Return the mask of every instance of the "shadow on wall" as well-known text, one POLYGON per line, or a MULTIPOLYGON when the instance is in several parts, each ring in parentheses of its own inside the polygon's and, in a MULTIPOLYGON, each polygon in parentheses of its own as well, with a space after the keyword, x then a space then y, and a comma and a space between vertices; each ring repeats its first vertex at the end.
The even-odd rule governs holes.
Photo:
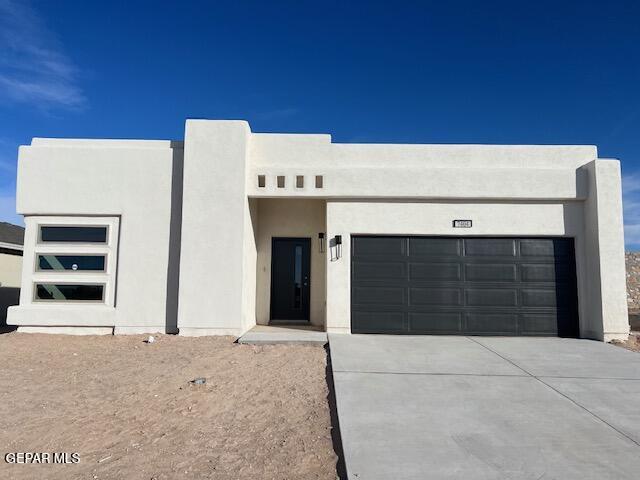
POLYGON ((7 310, 9 306, 18 305, 19 303, 19 299, 20 289, 16 287, 0 287, 0 333, 8 331, 14 330, 18 327, 7 326, 6 322, 7 314, 7 310))
MULTIPOLYGON (((575 246, 575 238, 568 239, 553 239, 553 247, 555 260, 554 265, 555 303, 557 308, 556 313, 556 327, 557 335, 562 338, 580 338, 579 323, 578 284, 576 265, 575 246), (560 309, 562 305, 566 305, 568 309, 560 309), (558 260, 564 257, 564 262, 558 260), (566 299, 572 299, 569 303, 566 299)), ((564 208, 565 220, 565 226, 567 221, 566 208, 564 208)))
POLYGON ((179 284, 180 260, 181 236, 182 212, 183 180, 183 171, 184 151, 182 142, 172 142, 171 147, 173 151, 172 174, 171 201, 170 234, 168 267, 166 305, 166 333, 177 333, 178 300, 179 284))

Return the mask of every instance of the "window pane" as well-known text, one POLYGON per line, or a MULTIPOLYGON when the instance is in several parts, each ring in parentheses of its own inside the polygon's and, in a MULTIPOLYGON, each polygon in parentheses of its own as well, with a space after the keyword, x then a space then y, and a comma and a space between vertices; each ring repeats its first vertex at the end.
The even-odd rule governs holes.
POLYGON ((88 243, 106 243, 107 239, 107 226, 40 226, 40 237, 42 242, 65 242, 88 243))
POLYGON ((294 276, 294 308, 298 309, 301 308, 302 278, 302 246, 296 246, 295 249, 294 276))
POLYGON ((64 270, 81 271, 104 271, 105 267, 105 255, 92 256, 86 255, 38 255, 38 269, 43 270, 66 271, 64 270))
POLYGON ((65 301, 91 301, 98 302, 103 301, 104 285, 90 285, 68 284, 36 284, 35 300, 42 300, 65 301))

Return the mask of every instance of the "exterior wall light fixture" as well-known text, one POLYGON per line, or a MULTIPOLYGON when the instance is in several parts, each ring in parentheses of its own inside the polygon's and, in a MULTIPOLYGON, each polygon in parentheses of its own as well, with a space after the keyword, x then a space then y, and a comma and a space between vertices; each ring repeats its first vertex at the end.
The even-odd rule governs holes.
POLYGON ((336 235, 335 237, 336 251, 336 259, 337 259, 341 258, 342 254, 341 255, 342 245, 342 236, 340 235, 336 235))
POLYGON ((325 251, 325 234, 324 232, 320 232, 318 233, 319 245, 319 249, 320 253, 324 253, 325 251))

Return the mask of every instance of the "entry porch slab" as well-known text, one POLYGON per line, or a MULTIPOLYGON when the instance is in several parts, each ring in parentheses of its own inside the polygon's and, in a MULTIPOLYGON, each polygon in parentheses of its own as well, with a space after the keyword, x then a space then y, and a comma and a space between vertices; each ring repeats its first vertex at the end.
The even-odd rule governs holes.
POLYGON ((284 326, 256 326, 239 338, 237 343, 259 345, 278 344, 316 344, 323 345, 327 343, 327 333, 312 326, 292 326, 288 327, 284 326))

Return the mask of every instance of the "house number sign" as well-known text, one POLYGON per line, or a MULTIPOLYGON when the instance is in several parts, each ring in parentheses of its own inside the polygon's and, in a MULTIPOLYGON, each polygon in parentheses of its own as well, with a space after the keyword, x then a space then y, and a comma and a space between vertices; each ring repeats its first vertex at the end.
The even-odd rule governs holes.
POLYGON ((458 219, 457 220, 453 220, 453 228, 471 228, 472 226, 472 220, 468 220, 458 219))

